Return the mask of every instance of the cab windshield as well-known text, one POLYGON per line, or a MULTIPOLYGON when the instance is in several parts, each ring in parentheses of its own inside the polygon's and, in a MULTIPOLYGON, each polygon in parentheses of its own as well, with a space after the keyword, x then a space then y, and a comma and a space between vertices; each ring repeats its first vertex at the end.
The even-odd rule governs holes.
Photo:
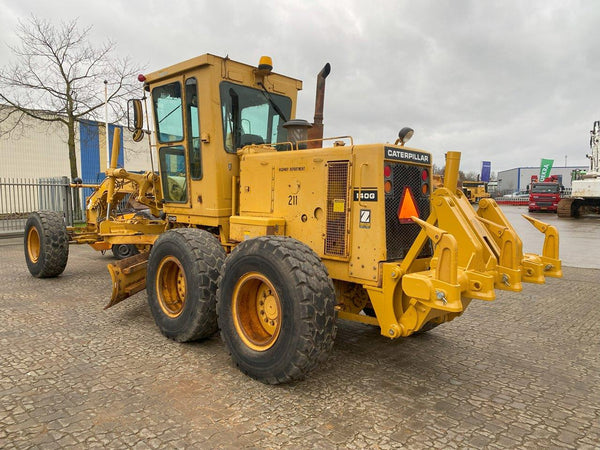
POLYGON ((287 140, 287 133, 282 126, 284 122, 280 113, 289 120, 291 113, 291 98, 228 82, 222 82, 220 86, 224 145, 227 152, 234 153, 243 146, 252 144, 275 143, 287 140))
POLYGON ((556 193, 560 192, 559 184, 555 183, 550 183, 534 184, 536 183, 532 184, 531 192, 534 193, 556 193))

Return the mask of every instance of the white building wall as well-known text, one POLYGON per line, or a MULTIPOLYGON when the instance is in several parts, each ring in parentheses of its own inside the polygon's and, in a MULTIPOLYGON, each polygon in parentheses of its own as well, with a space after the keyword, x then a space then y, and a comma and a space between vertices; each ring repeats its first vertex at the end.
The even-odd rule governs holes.
MULTIPOLYGON (((0 137, 0 179, 23 178, 30 179, 49 178, 66 176, 70 178, 70 167, 67 141, 68 135, 66 127, 62 124, 54 122, 45 122, 30 118, 25 118, 21 126, 17 127, 11 134, 0 137)), ((124 139, 124 165, 127 170, 136 171, 142 171, 151 170, 149 147, 147 138, 138 143, 133 142, 130 132, 125 128, 122 138, 124 139)), ((106 170, 105 128, 102 123, 99 130, 100 162, 100 171, 106 170)), ((76 130, 76 147, 78 174, 81 175, 81 158, 79 142, 79 126, 76 130)), ((0 124, 0 131, 4 132, 13 126, 15 122, 0 124)))
MULTIPOLYGON (((0 153, 1 157, 0 172, 0 178, 44 178, 62 176, 69 176, 70 170, 68 152, 66 127, 62 124, 51 122, 44 122, 29 118, 25 122, 9 135, 1 136, 0 141, 0 153)), ((12 126, 10 124, 2 124, 3 128, 12 126)))
POLYGON ((152 151, 146 135, 141 142, 137 143, 132 140, 132 135, 125 128, 124 153, 124 168, 129 171, 141 171, 143 172, 152 170, 152 162, 154 165, 154 171, 158 172, 158 164, 154 148, 153 146, 152 151), (151 159, 151 150, 153 156, 153 162, 151 159))

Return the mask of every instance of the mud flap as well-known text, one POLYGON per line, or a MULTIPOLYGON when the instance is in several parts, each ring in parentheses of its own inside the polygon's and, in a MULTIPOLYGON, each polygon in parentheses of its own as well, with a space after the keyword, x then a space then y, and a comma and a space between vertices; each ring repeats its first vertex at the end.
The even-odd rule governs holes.
POLYGON ((110 301, 103 309, 107 309, 122 301, 140 291, 144 289, 146 285, 146 269, 150 252, 144 252, 116 262, 117 263, 107 265, 112 281, 112 293, 110 301))

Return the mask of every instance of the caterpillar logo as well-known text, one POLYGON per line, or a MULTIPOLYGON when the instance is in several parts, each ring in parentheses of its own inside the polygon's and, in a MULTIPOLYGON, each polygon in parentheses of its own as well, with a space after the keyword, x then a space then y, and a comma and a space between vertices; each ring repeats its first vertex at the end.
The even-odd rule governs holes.
POLYGON ((430 164, 431 160, 430 155, 426 153, 418 152, 413 150, 401 149, 397 149, 389 147, 385 147, 385 158, 398 161, 404 161, 425 164, 430 164))

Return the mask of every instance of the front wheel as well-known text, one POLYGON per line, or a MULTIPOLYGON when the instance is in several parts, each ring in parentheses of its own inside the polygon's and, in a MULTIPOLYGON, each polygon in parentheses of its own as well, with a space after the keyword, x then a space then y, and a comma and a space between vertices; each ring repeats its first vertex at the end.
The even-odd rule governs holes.
POLYGON ((164 233, 159 237, 152 248, 149 258, 146 283, 149 305, 156 324, 164 335, 176 341, 183 342, 197 340, 209 337, 217 331, 216 304, 217 283, 225 258, 225 252, 217 239, 207 231, 195 229, 175 229, 164 233))
POLYGON ((117 260, 121 260, 130 257, 134 255, 139 254, 139 250, 136 245, 130 244, 114 244, 111 248, 112 253, 117 260))
POLYGON ((302 378, 327 357, 332 348, 336 332, 334 305, 335 301, 334 287, 326 269, 316 254, 308 247, 295 239, 277 236, 265 236, 240 243, 227 260, 219 284, 217 299, 218 321, 222 337, 230 352, 234 362, 244 373, 264 383, 276 384, 294 381, 302 378))
POLYGON ((422 335, 435 328, 442 324, 431 321, 425 324, 418 330, 411 334, 411 336, 417 336, 422 335))
POLYGON ((39 211, 31 214, 26 223, 24 237, 24 246, 26 263, 31 274, 36 277, 41 278, 55 277, 61 274, 64 270, 67 264, 69 249, 69 240, 62 214, 51 211, 39 211))

